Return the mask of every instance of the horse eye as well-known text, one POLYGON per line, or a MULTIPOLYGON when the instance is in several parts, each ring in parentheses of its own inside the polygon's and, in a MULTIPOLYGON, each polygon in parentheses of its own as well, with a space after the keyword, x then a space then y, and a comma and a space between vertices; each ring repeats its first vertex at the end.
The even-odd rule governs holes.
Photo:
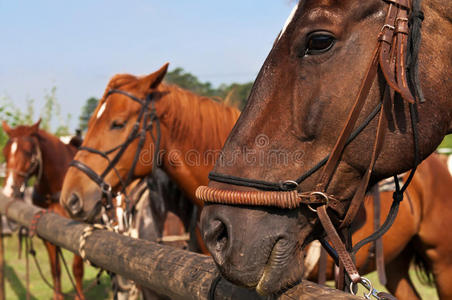
POLYGON ((334 45, 336 41, 335 37, 329 33, 325 32, 323 32, 317 33, 319 32, 308 35, 308 39, 306 45, 306 50, 305 55, 315 55, 324 53, 330 50, 334 45))
POLYGON ((111 125, 110 129, 113 130, 117 130, 121 129, 125 127, 127 121, 119 122, 121 121, 113 121, 111 124, 111 125))

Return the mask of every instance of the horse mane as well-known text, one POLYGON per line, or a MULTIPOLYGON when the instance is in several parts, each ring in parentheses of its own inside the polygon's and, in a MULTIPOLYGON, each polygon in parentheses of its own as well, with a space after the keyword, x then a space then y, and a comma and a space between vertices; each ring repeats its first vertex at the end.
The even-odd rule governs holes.
POLYGON ((221 149, 226 139, 239 116, 240 112, 236 107, 227 105, 213 100, 207 97, 200 96, 190 91, 181 88, 175 85, 165 84, 161 84, 160 89, 163 93, 167 92, 158 103, 157 108, 162 114, 162 119, 171 130, 172 139, 175 140, 187 141, 192 148, 202 152, 210 150, 217 150, 221 149))

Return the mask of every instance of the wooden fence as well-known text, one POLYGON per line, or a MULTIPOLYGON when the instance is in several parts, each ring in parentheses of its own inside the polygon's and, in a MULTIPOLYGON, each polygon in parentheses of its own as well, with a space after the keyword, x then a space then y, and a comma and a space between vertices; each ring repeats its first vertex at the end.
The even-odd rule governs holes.
MULTIPOLYGON (((210 287, 219 274, 213 261, 210 257, 142 240, 132 238, 103 230, 96 230, 87 240, 85 251, 88 259, 96 265, 106 270, 119 274, 172 299, 208 299, 210 287)), ((90 225, 61 217, 52 213, 46 213, 39 220, 37 224, 37 234, 41 237, 78 255, 79 241, 85 228, 90 225)), ((287 291, 277 298, 282 300, 291 299, 361 299, 348 294, 306 281, 287 291)), ((40 208, 21 201, 10 202, 11 200, 0 193, 0 212, 5 215, 5 210, 8 205, 7 217, 29 228, 33 218, 40 208)), ((223 279, 218 282, 215 291, 214 299, 263 299, 254 292, 234 285, 223 279)))

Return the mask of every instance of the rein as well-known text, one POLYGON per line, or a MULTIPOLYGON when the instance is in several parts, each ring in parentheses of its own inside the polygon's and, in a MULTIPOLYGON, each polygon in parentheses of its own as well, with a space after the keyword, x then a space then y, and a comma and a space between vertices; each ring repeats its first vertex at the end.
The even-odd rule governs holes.
POLYGON ((203 187, 198 188, 195 195, 202 201, 213 203, 260 206, 270 206, 293 210, 303 204, 316 213, 332 245, 332 247, 322 236, 318 237, 322 244, 339 264, 341 270, 345 270, 350 278, 352 287, 359 282, 369 289, 371 293, 375 291, 366 279, 360 276, 351 255, 364 245, 382 236, 392 224, 397 214, 399 204, 403 199, 403 194, 410 183, 420 159, 418 146, 417 111, 417 102, 424 102, 417 75, 417 59, 420 42, 420 28, 423 17, 420 7, 420 0, 413 0, 413 8, 408 0, 382 0, 389 4, 385 22, 378 36, 378 41, 351 111, 331 153, 311 169, 295 180, 288 180, 277 182, 271 182, 215 173, 209 173, 209 180, 240 186, 255 188, 261 190, 244 192, 203 187), (408 103, 414 144, 414 166, 404 186, 400 187, 397 180, 393 203, 387 219, 384 223, 374 234, 352 247, 349 228, 365 196, 371 175, 384 143, 387 126, 386 109, 396 101, 396 95, 408 103), (327 193, 328 188, 347 145, 355 139, 379 113, 379 118, 370 163, 347 209, 340 200, 327 193), (380 70, 386 83, 381 100, 365 121, 354 130, 371 88, 380 70), (299 184, 321 169, 323 170, 314 191, 304 192, 299 191, 299 184), (337 213, 332 217, 327 213, 328 208, 337 213), (341 234, 335 229, 337 224, 341 234), (411 11, 411 18, 407 17, 411 11))
POLYGON ((139 159, 139 156, 144 145, 146 134, 149 131, 155 144, 156 151, 154 151, 153 164, 153 169, 158 166, 158 158, 160 146, 161 133, 160 128, 160 122, 156 112, 155 104, 152 93, 148 94, 144 100, 124 91, 116 89, 112 89, 106 94, 105 98, 115 93, 124 95, 141 105, 141 109, 132 130, 125 141, 117 146, 105 152, 92 148, 84 146, 79 147, 79 151, 86 151, 100 156, 108 161, 108 165, 100 175, 90 167, 78 160, 73 160, 69 165, 76 168, 84 173, 101 188, 103 198, 106 201, 101 203, 107 212, 114 208, 113 200, 117 195, 113 191, 111 185, 106 182, 105 178, 109 172, 113 170, 120 181, 122 188, 122 192, 126 199, 127 212, 133 208, 128 205, 130 201, 125 190, 127 186, 133 179, 135 169, 139 159), (138 140, 138 145, 132 165, 125 180, 120 175, 116 166, 122 156, 127 149, 137 138, 138 140), (157 137, 151 132, 155 121, 157 132, 157 137), (117 151, 112 160, 109 155, 117 151), (140 125, 143 121, 143 125, 140 131, 140 125))

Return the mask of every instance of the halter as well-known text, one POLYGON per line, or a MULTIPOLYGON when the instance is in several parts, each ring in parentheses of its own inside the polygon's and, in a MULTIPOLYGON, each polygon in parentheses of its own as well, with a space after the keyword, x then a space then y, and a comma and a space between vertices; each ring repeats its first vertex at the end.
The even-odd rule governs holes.
POLYGON ((382 236, 389 228, 393 222, 397 213, 399 204, 403 199, 403 194, 410 183, 420 159, 418 146, 417 113, 417 102, 424 102, 417 75, 417 59, 420 43, 420 27, 424 16, 419 9, 420 0, 413 0, 413 10, 408 0, 382 0, 389 4, 385 22, 378 36, 378 41, 351 111, 331 153, 305 173, 295 180, 283 180, 279 182, 271 182, 215 173, 209 173, 209 180, 235 185, 259 189, 259 191, 251 191, 245 192, 224 190, 202 186, 196 192, 196 197, 205 202, 237 205, 270 206, 293 210, 303 204, 316 213, 333 247, 322 237, 318 238, 331 256, 338 262, 341 269, 347 271, 352 283, 360 283, 368 287, 366 280, 359 275, 350 253, 355 253, 365 244, 382 236), (396 179, 396 190, 394 194, 394 201, 387 219, 379 230, 352 248, 349 228, 363 200, 374 166, 382 148, 387 127, 385 112, 388 106, 393 104, 397 94, 408 103, 412 128, 414 149, 414 166, 404 186, 400 188, 396 179), (356 138, 379 113, 379 118, 370 163, 347 210, 344 204, 332 195, 328 194, 327 190, 336 170, 346 146, 356 138), (386 84, 381 100, 360 126, 353 130, 379 70, 383 73, 386 84), (300 192, 299 185, 322 168, 320 179, 314 191, 300 192), (336 213, 331 219, 327 211, 327 207, 336 213), (342 237, 337 232, 334 224, 340 225, 342 237), (411 12, 410 20, 407 16, 411 12))
MULTIPOLYGON (((155 144, 156 151, 154 151, 153 164, 154 169, 158 164, 160 141, 161 134, 160 129, 160 122, 156 112, 155 104, 153 100, 153 93, 148 94, 144 100, 124 91, 116 89, 112 89, 106 94, 105 98, 115 93, 124 95, 141 105, 141 109, 131 132, 123 143, 105 152, 92 148, 84 146, 79 147, 79 151, 86 151, 100 156, 108 161, 108 164, 104 171, 99 175, 91 168, 85 164, 77 160, 73 160, 69 165, 78 169, 84 173, 101 188, 103 201, 102 205, 108 213, 113 207, 113 198, 117 195, 113 191, 111 185, 106 182, 105 178, 109 172, 113 170, 118 177, 122 187, 122 193, 126 195, 126 188, 133 178, 135 169, 138 162, 139 156, 143 147, 147 132, 149 131, 155 144), (137 139, 139 139, 136 153, 131 167, 124 181, 116 168, 116 165, 130 144, 137 139), (157 132, 157 137, 154 137, 152 130, 155 121, 157 132), (117 151, 116 155, 111 159, 107 156, 117 151), (140 131, 140 125, 143 120, 143 125, 140 131)), ((126 196, 127 210, 131 209, 129 201, 126 196)))
POLYGON ((35 150, 32 156, 31 160, 31 164, 28 170, 24 172, 13 168, 7 168, 6 170, 12 173, 16 174, 24 179, 24 181, 18 191, 14 188, 14 192, 19 198, 23 198, 23 194, 25 189, 25 186, 29 179, 36 173, 38 177, 38 182, 42 177, 43 168, 42 165, 42 153, 39 145, 34 138, 30 138, 31 143, 32 143, 35 150))

